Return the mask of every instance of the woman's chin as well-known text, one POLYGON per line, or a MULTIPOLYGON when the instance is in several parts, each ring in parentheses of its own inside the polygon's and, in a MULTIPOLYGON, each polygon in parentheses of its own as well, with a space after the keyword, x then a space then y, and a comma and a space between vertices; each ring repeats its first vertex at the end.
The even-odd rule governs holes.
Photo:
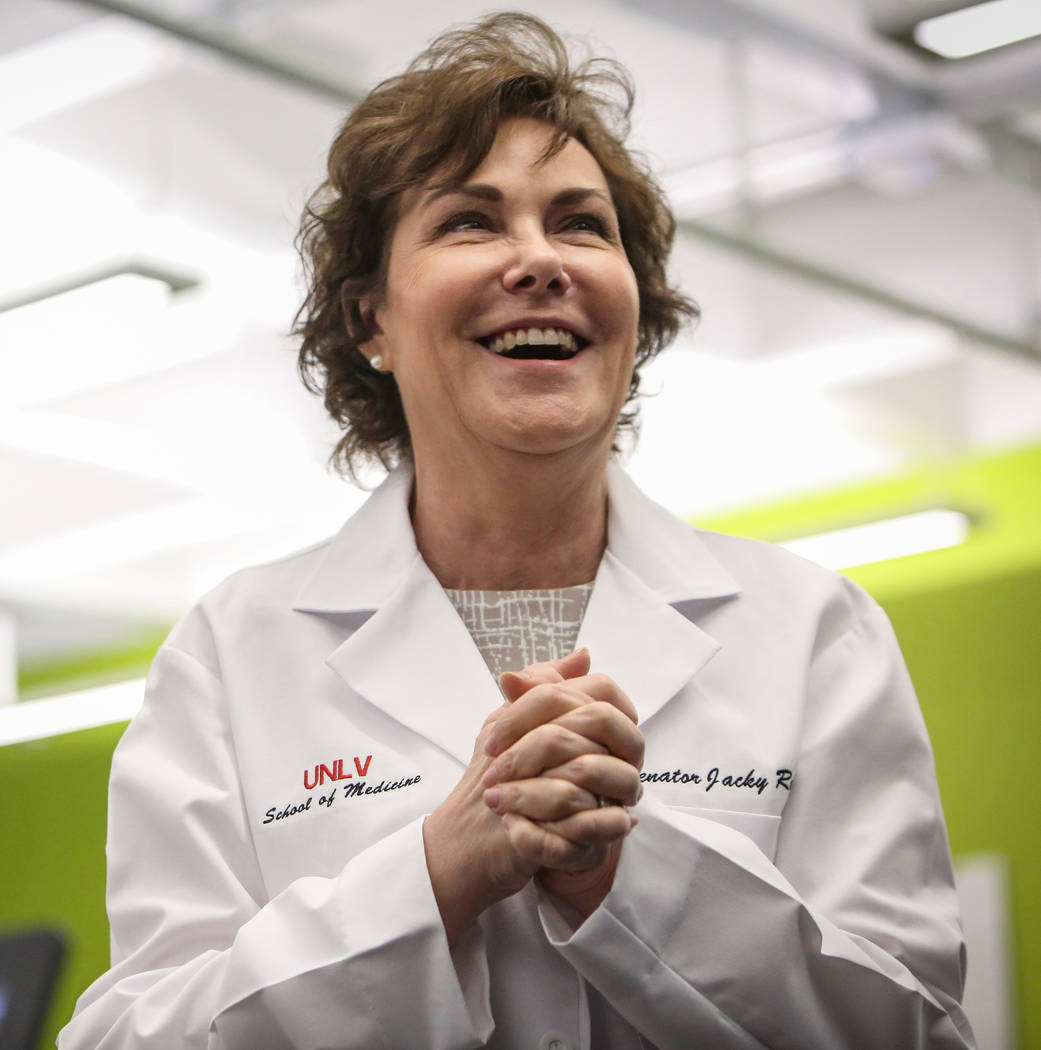
POLYGON ((592 451, 610 447, 609 427, 605 427, 602 421, 581 420, 573 414, 567 417, 531 418, 506 423, 489 436, 491 443, 502 450, 523 454, 542 456, 555 455, 586 449, 592 451))

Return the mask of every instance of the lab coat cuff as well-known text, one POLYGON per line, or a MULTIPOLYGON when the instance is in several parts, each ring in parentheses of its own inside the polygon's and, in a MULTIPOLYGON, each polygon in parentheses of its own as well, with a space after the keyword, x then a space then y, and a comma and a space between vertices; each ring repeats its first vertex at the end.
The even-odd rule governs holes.
POLYGON ((490 1003, 490 977, 483 932, 479 924, 475 923, 451 949, 451 958, 474 1032, 478 1034, 482 1043, 487 1042, 495 1028, 490 1003))
POLYGON ((540 894, 539 913, 545 934, 552 945, 559 950, 581 950, 586 945, 603 945, 605 936, 615 940, 621 930, 628 930, 629 934, 650 945, 660 945, 667 939, 673 926, 661 899, 663 867, 648 861, 652 857, 665 851, 676 832, 667 826, 667 807, 646 795, 637 808, 640 820, 625 841, 611 890, 599 906, 583 921, 544 894, 540 894), (654 908, 643 907, 649 895, 654 899, 654 908))
POLYGON ((658 953, 662 952, 673 938, 680 921, 689 912, 688 899, 693 890, 698 868, 706 849, 710 855, 723 855, 786 894, 792 891, 785 880, 750 839, 732 828, 690 813, 677 812, 648 793, 635 808, 640 820, 625 841, 612 886, 602 903, 582 922, 569 928, 565 918, 543 906, 540 912, 547 937, 556 948, 583 951, 594 948, 599 954, 605 935, 617 936, 620 929, 658 953))
MULTIPOLYGON (((437 999, 438 1026, 463 1038, 459 1045, 470 1045, 466 1037, 474 1038, 483 1044, 491 1037, 494 1029, 490 998, 490 980, 483 933, 476 923, 453 947, 449 946, 429 876, 422 830, 424 816, 390 836, 376 847, 389 846, 387 857, 392 867, 398 860, 395 839, 408 850, 406 880, 415 883, 414 896, 435 932, 430 942, 431 956, 425 959, 415 958, 409 968, 415 967, 414 982, 399 972, 396 979, 401 988, 436 985, 433 998, 437 999), (435 979, 433 975, 444 975, 446 980, 435 979)), ((378 899, 387 903, 388 912, 396 911, 404 905, 410 886, 403 885, 398 893, 382 892, 378 899)), ((385 881, 373 881, 373 885, 392 887, 393 871, 388 867, 385 881)), ((395 966, 399 965, 404 959, 396 959, 395 966)))
MULTIPOLYGON (((451 952, 427 872, 421 817, 354 856, 334 880, 301 878, 240 929, 234 946, 238 964, 227 974, 221 997, 226 1005, 214 1020, 213 1030, 230 1045, 270 1045, 266 1016, 295 1016, 301 996, 350 989, 350 1000, 366 1004, 365 1024, 389 1045, 461 1050, 483 1045, 493 1032, 487 969, 480 941, 469 936, 451 952), (265 1010, 253 1009, 258 997, 265 1001, 265 1010)), ((331 1033, 319 1030, 313 1037, 327 1039, 331 1033)), ((343 1022, 330 1014, 329 1025, 343 1022)))

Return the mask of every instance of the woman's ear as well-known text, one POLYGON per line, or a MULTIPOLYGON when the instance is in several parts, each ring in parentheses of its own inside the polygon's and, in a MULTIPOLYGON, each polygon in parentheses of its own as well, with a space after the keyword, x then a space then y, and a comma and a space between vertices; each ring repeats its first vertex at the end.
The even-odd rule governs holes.
POLYGON ((358 314, 364 329, 367 334, 366 340, 358 345, 364 345, 372 336, 381 332, 376 315, 376 309, 375 305, 371 300, 365 299, 358 302, 358 314))
POLYGON ((382 372, 392 372, 388 343, 378 322, 376 309, 370 300, 364 300, 359 303, 358 312, 364 330, 367 334, 365 339, 359 342, 358 346, 361 351, 369 360, 374 370, 382 372))

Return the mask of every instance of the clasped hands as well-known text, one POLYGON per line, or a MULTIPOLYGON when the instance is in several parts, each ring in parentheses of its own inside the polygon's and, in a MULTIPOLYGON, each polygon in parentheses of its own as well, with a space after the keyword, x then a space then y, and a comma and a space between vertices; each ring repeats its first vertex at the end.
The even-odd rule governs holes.
POLYGON ((635 817, 623 807, 634 805, 642 793, 639 777, 644 744, 632 703, 608 675, 589 675, 589 651, 581 650, 553 662, 534 665, 501 678, 507 702, 488 717, 479 734, 471 761, 456 787, 424 823, 424 841, 431 882, 450 943, 454 943, 486 907, 519 891, 533 876, 549 892, 587 917, 610 890, 624 838, 635 824, 635 817))

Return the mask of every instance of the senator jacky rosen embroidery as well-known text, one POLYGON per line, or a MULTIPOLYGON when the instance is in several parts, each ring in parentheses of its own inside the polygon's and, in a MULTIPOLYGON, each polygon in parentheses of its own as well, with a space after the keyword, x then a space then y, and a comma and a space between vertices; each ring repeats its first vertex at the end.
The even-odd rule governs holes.
POLYGON ((722 773, 719 767, 713 766, 705 772, 694 770, 675 769, 670 771, 643 771, 640 775, 641 782, 680 784, 691 784, 699 787, 707 793, 716 787, 750 789, 760 795, 769 788, 786 791, 790 790, 793 777, 792 769, 777 769, 772 778, 765 774, 758 774, 754 767, 743 774, 722 773))

